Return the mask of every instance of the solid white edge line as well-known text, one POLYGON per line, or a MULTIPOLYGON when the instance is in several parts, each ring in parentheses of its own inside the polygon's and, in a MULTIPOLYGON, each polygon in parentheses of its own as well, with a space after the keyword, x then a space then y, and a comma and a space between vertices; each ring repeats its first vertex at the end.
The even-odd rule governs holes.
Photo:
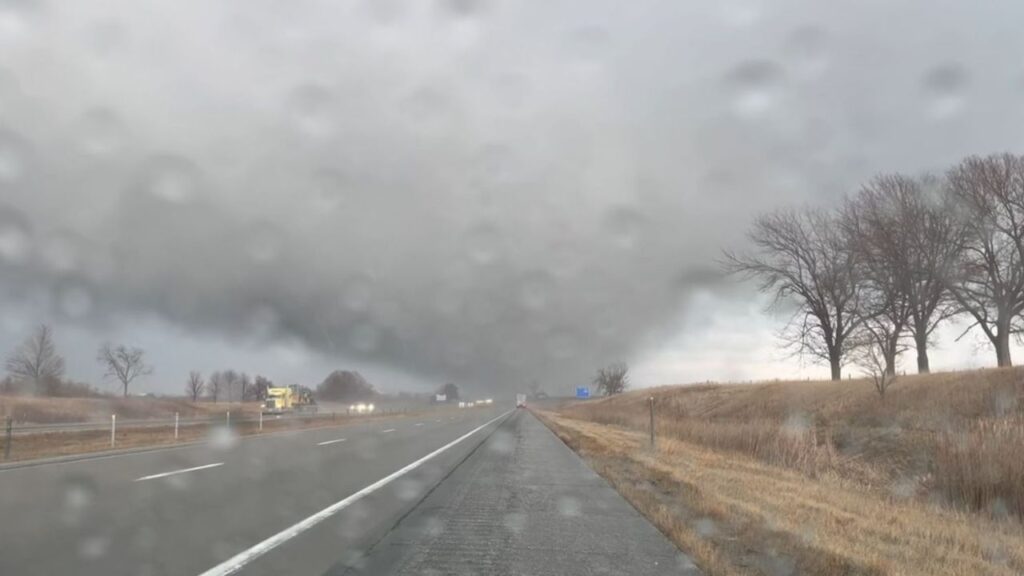
POLYGON ((320 442, 316 445, 320 446, 323 446, 332 444, 346 441, 346 438, 341 438, 337 439, 320 442))
POLYGON ((381 433, 388 433, 396 431, 397 430, 393 428, 391 429, 386 429, 381 431, 381 433))
POLYGON ((474 429, 455 440, 349 496, 264 540, 200 574, 199 576, 225 576, 233 574, 257 558, 306 531, 344 509, 354 502, 386 485, 395 479, 417 468, 429 460, 461 442, 477 432, 513 412, 510 410, 474 429))
POLYGON ((196 471, 206 469, 222 466, 224 462, 215 463, 183 469, 182 469, 145 476, 135 479, 135 482, 150 480, 160 478, 196 471))

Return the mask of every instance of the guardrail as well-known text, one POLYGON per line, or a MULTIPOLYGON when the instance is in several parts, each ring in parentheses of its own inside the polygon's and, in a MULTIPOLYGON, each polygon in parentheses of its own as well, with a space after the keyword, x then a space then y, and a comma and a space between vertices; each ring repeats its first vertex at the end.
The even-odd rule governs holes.
POLYGON ((3 437, 4 441, 3 460, 9 460, 12 445, 17 437, 38 434, 74 433, 104 431, 109 430, 111 435, 111 448, 116 447, 117 432, 153 428, 173 428, 173 437, 177 441, 180 428, 199 426, 219 426, 234 427, 254 425, 262 432, 264 422, 293 421, 304 421, 334 419, 339 417, 354 418, 372 416, 405 414, 409 410, 384 408, 368 413, 359 413, 349 410, 325 412, 296 412, 281 414, 252 413, 241 415, 227 411, 220 415, 181 418, 177 412, 173 418, 147 419, 118 419, 116 414, 111 414, 110 419, 93 421, 43 424, 19 423, 8 417, 3 421, 3 437))

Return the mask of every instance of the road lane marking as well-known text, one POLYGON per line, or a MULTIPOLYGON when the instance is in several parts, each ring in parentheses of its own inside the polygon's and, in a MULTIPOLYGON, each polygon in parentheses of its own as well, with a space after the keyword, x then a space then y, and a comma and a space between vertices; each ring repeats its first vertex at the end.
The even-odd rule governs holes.
POLYGON ((136 479, 135 482, 137 482, 156 479, 181 474, 206 469, 222 466, 224 462, 217 462, 219 463, 214 463, 190 468, 182 469, 161 473, 141 477, 136 479))
POLYGON ((346 438, 339 438, 341 439, 337 439, 320 442, 316 445, 320 446, 323 446, 332 444, 346 441, 346 438))
POLYGON ((396 431, 396 429, 395 429, 391 428, 393 429, 388 429, 382 430, 382 433, 388 433, 396 431))
POLYGON ((420 423, 416 423, 415 426, 419 427, 424 425, 421 421, 420 423))
POLYGON ((198 576, 226 576, 236 573, 251 562, 282 544, 296 537, 348 507, 353 503, 372 493, 463 441, 484 428, 513 412, 509 410, 449 443, 349 496, 243 551, 204 572, 198 576))
POLYGON ((441 419, 437 419, 436 421, 437 423, 441 423, 442 421, 441 419))

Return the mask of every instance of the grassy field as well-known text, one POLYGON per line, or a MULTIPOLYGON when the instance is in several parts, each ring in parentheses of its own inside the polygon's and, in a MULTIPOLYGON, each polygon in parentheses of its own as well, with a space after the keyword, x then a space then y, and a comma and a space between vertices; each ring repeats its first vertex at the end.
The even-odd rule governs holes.
POLYGON ((109 419, 112 413, 123 419, 172 418, 176 412, 183 418, 206 416, 227 411, 239 414, 245 413, 254 414, 260 409, 258 403, 232 403, 192 402, 182 399, 131 397, 66 398, 0 395, 0 420, 10 416, 18 423, 43 424, 101 421, 109 419))
POLYGON ((541 415, 549 425, 712 574, 838 573, 851 574, 1024 574, 1024 370, 1003 369, 901 377, 883 401, 864 380, 671 387, 638 391, 612 398, 569 404, 541 415), (657 445, 653 450, 647 446, 648 400, 655 397, 657 445))

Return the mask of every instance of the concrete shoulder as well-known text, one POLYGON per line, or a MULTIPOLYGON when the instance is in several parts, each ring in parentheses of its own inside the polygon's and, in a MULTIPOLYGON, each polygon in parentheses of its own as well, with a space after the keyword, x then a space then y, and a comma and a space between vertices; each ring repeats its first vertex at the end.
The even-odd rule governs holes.
POLYGON ((507 420, 358 562, 336 566, 329 574, 519 574, 564 576, 603 574, 655 575, 668 574, 700 574, 694 563, 532 415, 522 409, 507 420))

